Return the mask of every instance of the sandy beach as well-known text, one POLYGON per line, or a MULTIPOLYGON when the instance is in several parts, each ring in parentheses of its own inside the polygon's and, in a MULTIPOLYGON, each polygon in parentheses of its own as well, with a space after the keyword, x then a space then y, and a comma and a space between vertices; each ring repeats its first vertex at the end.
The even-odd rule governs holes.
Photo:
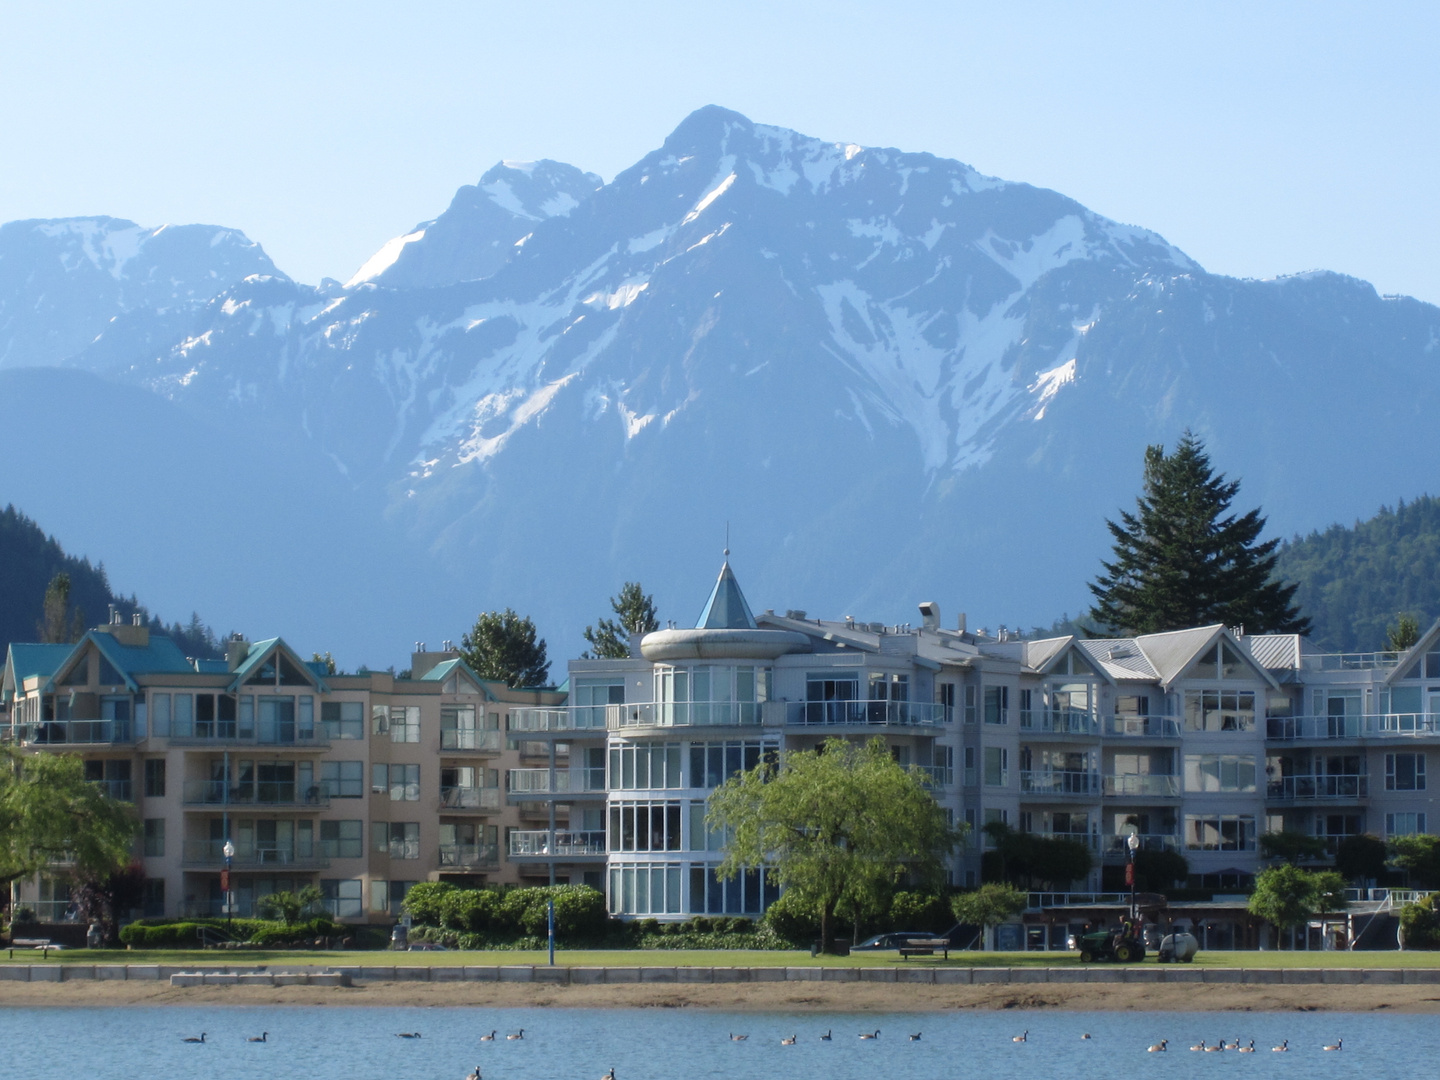
POLYGON ((759 984, 546 986, 541 984, 369 982, 353 987, 173 987, 163 982, 74 981, 61 983, 0 982, 0 1007, 169 1005, 454 1007, 685 1008, 767 1011, 864 1012, 1014 1009, 1214 1011, 1361 1011, 1440 1012, 1440 985, 1198 985, 1053 984, 1037 986, 941 986, 847 983, 763 983, 759 984))

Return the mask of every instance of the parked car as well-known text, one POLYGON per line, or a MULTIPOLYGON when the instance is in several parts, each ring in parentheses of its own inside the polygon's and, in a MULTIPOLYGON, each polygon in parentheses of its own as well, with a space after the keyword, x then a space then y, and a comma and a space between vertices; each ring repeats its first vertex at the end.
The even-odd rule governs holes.
POLYGON ((931 932, 917 931, 907 932, 889 932, 876 935, 856 945, 852 946, 851 951, 873 951, 898 949, 907 941, 911 939, 931 939, 944 935, 937 935, 931 932))
POLYGON ((408 944, 408 951, 449 951, 447 947, 438 943, 426 941, 419 941, 408 944))

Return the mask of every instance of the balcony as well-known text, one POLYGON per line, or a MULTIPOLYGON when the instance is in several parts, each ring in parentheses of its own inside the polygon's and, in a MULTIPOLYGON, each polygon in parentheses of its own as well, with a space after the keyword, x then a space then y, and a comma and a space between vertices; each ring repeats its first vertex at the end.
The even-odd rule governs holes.
POLYGON ((330 805, 329 793, 324 785, 311 785, 303 789, 294 782, 268 782, 234 783, 210 780, 186 780, 183 785, 182 795, 183 803, 188 806, 221 807, 262 807, 312 809, 322 809, 330 805))
POLYGON ((127 745, 135 742, 132 723, 127 720, 73 719, 72 720, 17 724, 14 728, 14 737, 21 746, 72 746, 127 745))
POLYGON ((1106 719, 1104 725, 1104 734, 1109 737, 1144 739, 1178 739, 1182 737, 1182 722, 1179 718, 1166 716, 1150 716, 1116 715, 1106 719))
POLYGON ((81 918, 76 902, 70 899, 52 900, 32 900, 22 899, 15 903, 16 910, 29 909, 34 913, 34 921, 42 923, 81 922, 81 918))
POLYGON ((1020 710, 1020 728, 1022 733, 1093 738, 1100 734, 1100 725, 1096 718, 1088 712, 1073 710, 1020 710))
POLYGON ((837 700, 829 701, 785 702, 785 721, 787 725, 820 727, 841 726, 868 727, 936 727, 944 722, 945 706, 933 703, 886 700, 837 700))
POLYGON ((497 730, 451 729, 441 731, 441 742, 440 747, 442 751, 471 751, 479 753, 499 753, 502 748, 502 734, 497 730))
POLYGON ((501 805, 501 789, 497 787, 469 787, 451 786, 441 788, 440 806, 442 811, 489 811, 498 810, 501 805))
POLYGON ((767 705, 779 703, 713 701, 709 702, 654 702, 604 706, 607 730, 684 727, 750 727, 762 725, 767 705))
POLYGON ((602 705, 598 706, 575 706, 559 708, 514 708, 510 710, 508 727, 511 732, 547 733, 552 732, 590 732, 602 735, 608 728, 607 713, 611 710, 622 711, 627 707, 623 705, 602 705))
POLYGON ((519 830, 509 833, 509 858, 534 858, 553 859, 604 856, 608 850, 605 831, 578 832, 556 831, 552 840, 548 830, 519 830))
POLYGON ((606 789, 604 769, 587 769, 551 770, 543 768, 523 768, 507 770, 507 792, 511 800, 531 800, 538 798, 594 794, 603 795, 606 789))
POLYGON ((1095 798, 1100 796, 1102 789, 1101 774, 1078 770, 1025 770, 1020 772, 1020 788, 1023 795, 1037 796, 1044 799, 1078 797, 1095 798))
POLYGON ((1368 774, 1337 774, 1333 775, 1308 775, 1292 776, 1270 781, 1266 784, 1266 800, 1272 802, 1354 801, 1368 797, 1368 774))
POLYGON ((439 867, 442 872, 449 870, 470 870, 499 867, 498 844, 442 844, 439 848, 439 867))
POLYGON ((1119 798, 1178 798, 1180 794, 1180 777, 1175 775, 1157 774, 1109 774, 1104 777, 1104 796, 1119 798))
MULTIPOLYGON (((1164 851, 1180 852, 1181 848, 1181 839, 1178 835, 1166 834, 1138 834, 1140 842, 1139 851, 1155 852, 1164 851)), ((1111 834, 1101 837, 1101 850, 1104 857, 1129 857, 1128 839, 1130 834, 1111 834)))
POLYGON ((954 768, 949 766, 933 765, 918 765, 910 767, 912 772, 916 774, 927 788, 934 790, 948 788, 954 785, 954 768))
POLYGON ((131 780, 125 779, 104 779, 88 781, 102 789, 109 798, 124 802, 133 802, 133 785, 131 780))
MULTIPOLYGON (((329 868, 330 858, 313 851, 298 850, 293 847, 270 847, 257 845, 252 847, 238 847, 230 866, 236 871, 287 869, 299 871, 329 868)), ((209 840, 205 841, 186 841, 183 846, 182 861, 185 868, 198 869, 224 869, 226 861, 223 851, 224 841, 209 840)))
POLYGON ((172 728, 168 741, 175 746, 234 747, 247 747, 260 746, 287 749, 320 750, 330 747, 330 739, 323 726, 301 728, 294 724, 263 724, 258 727, 241 725, 231 721, 215 721, 208 723, 175 724, 172 728))

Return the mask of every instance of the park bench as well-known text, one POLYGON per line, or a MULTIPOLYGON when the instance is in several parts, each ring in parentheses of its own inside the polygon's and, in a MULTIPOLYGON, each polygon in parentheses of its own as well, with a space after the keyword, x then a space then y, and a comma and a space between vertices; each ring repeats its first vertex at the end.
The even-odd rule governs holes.
POLYGON ((934 955, 936 951, 942 952, 943 958, 948 960, 948 951, 951 941, 947 938, 911 938, 900 946, 898 950, 902 958, 906 960, 911 956, 929 956, 934 955))

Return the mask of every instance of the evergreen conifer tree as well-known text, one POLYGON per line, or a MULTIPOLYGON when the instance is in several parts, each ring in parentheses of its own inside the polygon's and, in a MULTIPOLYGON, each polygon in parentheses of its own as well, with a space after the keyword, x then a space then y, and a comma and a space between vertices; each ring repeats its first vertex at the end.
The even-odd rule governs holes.
POLYGON ((548 679, 549 665, 546 642, 538 637, 534 622, 527 616, 520 616, 509 607, 502 612, 482 612, 471 631, 462 636, 460 651, 462 658, 480 678, 502 682, 511 687, 532 687, 544 685, 548 679))
POLYGON ((583 635, 592 648, 583 654, 583 658, 610 659, 623 659, 629 656, 628 635, 649 633, 659 628, 653 597, 645 593, 639 582, 626 582, 618 596, 611 598, 611 606, 618 619, 614 621, 603 618, 598 621, 598 628, 587 626, 583 635))
POLYGON ((1158 444, 1146 449, 1143 488, 1134 514, 1121 511, 1119 522, 1106 521, 1114 540, 1114 560, 1101 563, 1105 572, 1088 586, 1096 599, 1090 618, 1112 629, 1137 634, 1154 633, 1210 624, 1243 625, 1248 632, 1309 632, 1309 622, 1292 602, 1297 587, 1274 578, 1278 539, 1256 542, 1266 523, 1257 508, 1239 516, 1229 511, 1240 485, 1215 473, 1202 442, 1187 430, 1171 455, 1158 444))

